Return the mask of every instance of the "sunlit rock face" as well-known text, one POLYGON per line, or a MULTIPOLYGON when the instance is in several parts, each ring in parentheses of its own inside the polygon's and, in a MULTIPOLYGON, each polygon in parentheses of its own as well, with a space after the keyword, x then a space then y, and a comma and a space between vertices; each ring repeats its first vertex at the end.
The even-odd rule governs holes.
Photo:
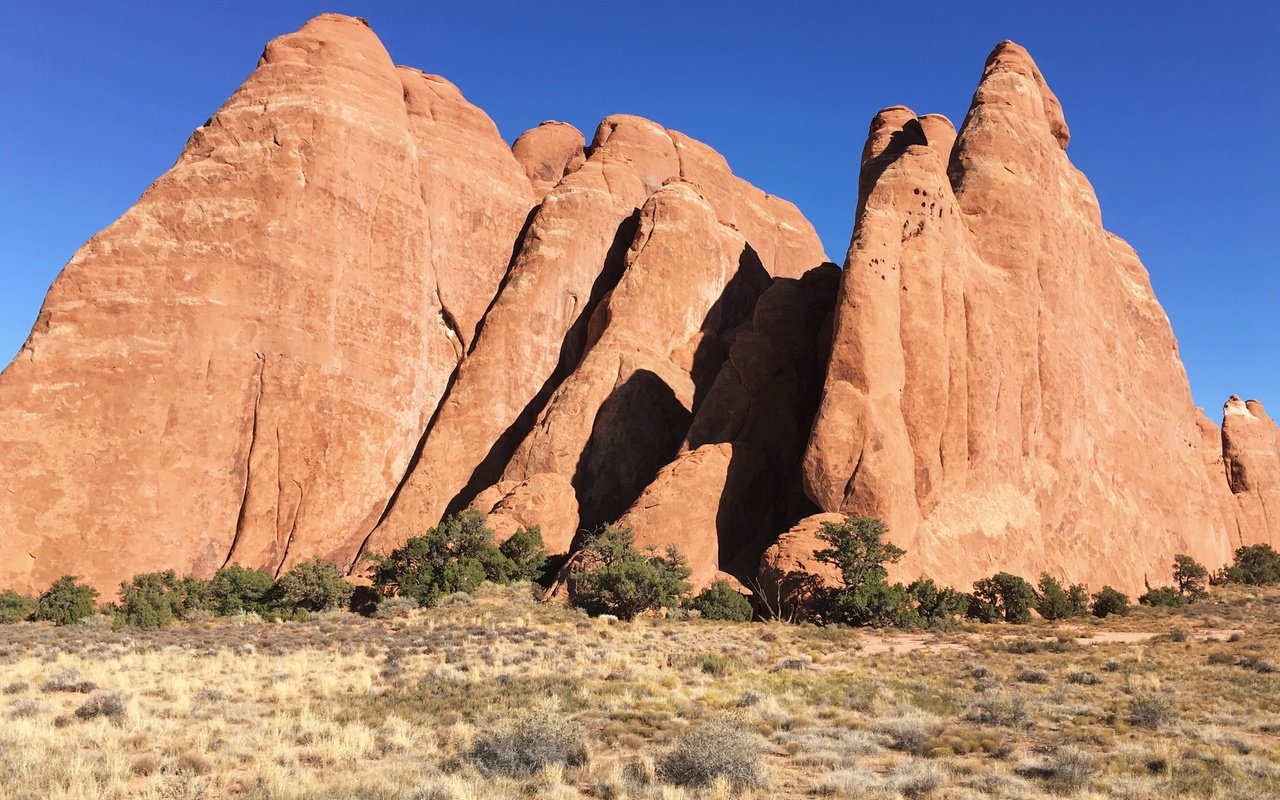
POLYGON ((567 123, 544 122, 507 145, 490 119, 444 79, 394 64, 364 21, 327 13, 269 44, 257 68, 136 205, 79 251, 52 286, 29 341, 0 379, 0 587, 38 592, 62 574, 79 574, 108 595, 131 574, 164 568, 205 576, 231 561, 279 573, 304 558, 329 558, 356 576, 366 554, 385 552, 465 507, 482 512, 499 539, 536 524, 551 554, 571 554, 600 525, 630 525, 640 546, 681 550, 699 587, 721 577, 770 594, 769 603, 801 601, 835 574, 815 559, 820 526, 854 512, 880 516, 906 554, 896 577, 928 576, 958 587, 998 570, 1136 590, 1165 580, 1177 552, 1217 567, 1241 544, 1277 541, 1280 516, 1280 434, 1257 402, 1229 401, 1221 430, 1193 407, 1173 335, 1136 254, 1103 227, 1093 190, 1067 158, 1068 129, 1059 104, 1025 50, 1005 42, 990 57, 963 125, 898 106, 875 115, 863 153, 853 237, 843 271, 828 262, 814 229, 794 206, 747 183, 710 147, 649 120, 620 114, 601 121, 590 143, 567 123))
POLYGON ((885 519, 895 542, 909 551, 898 571, 904 578, 924 573, 960 587, 999 568, 1033 578, 1045 571, 1069 580, 1141 591, 1145 579, 1166 580, 1174 554, 1186 553, 1215 566, 1229 557, 1229 538, 1216 481, 1207 470, 1202 438, 1172 331, 1133 249, 1104 229, 1094 192, 1065 152, 1069 136, 1061 107, 1026 51, 1006 41, 992 53, 958 135, 944 119, 895 106, 876 115, 863 156, 858 216, 846 263, 825 387, 805 459, 804 479, 810 498, 824 511, 865 513, 885 519))

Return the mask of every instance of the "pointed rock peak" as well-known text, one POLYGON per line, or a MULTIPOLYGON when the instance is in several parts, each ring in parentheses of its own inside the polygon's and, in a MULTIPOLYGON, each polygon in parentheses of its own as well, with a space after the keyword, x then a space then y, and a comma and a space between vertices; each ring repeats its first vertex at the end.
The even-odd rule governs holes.
POLYGON ((605 117, 597 127, 588 152, 593 152, 611 143, 637 142, 646 143, 665 141, 668 147, 671 147, 670 136, 664 127, 650 120, 634 115, 618 114, 605 117))
POLYGON ((895 161, 912 145, 928 145, 928 140, 924 129, 913 111, 905 106, 898 105, 883 109, 874 116, 871 122, 866 143, 863 150, 859 178, 859 198, 856 216, 860 217, 868 196, 887 167, 895 161))
POLYGON ((1224 405, 1223 410, 1224 417, 1233 415, 1246 416, 1253 416, 1252 410, 1247 403, 1238 396, 1233 394, 1224 405))
POLYGON ((937 151, 944 164, 951 150, 957 135, 956 126, 945 116, 940 114, 932 113, 919 116, 917 120, 923 131, 928 145, 937 151))
POLYGON ((536 193, 537 198, 540 202, 563 177, 577 170, 585 160, 583 135, 575 126, 557 121, 544 121, 539 125, 521 134, 512 145, 512 152, 525 171, 536 193))
MULTIPOLYGON (((1012 41, 1006 40, 997 45, 987 59, 982 78, 974 98, 974 108, 997 97, 1005 97, 1007 102, 1015 107, 1019 105, 1009 94, 1012 85, 1007 80, 1011 75, 1032 82, 1039 94, 1041 111, 1050 131, 1064 151, 1070 141, 1070 134, 1061 105, 1056 96, 1048 86, 1041 72, 1026 49, 1012 41)), ((1012 92, 1019 93, 1020 89, 1012 88, 1012 92)))
POLYGON ((655 205, 675 202, 688 203, 693 203, 710 208, 710 204, 697 186, 692 183, 676 177, 667 179, 659 189, 650 196, 647 205, 655 205))
POLYGON ((881 110, 872 119, 861 159, 863 166, 884 154, 895 155, 900 154, 908 144, 925 144, 924 133, 917 122, 915 113, 904 105, 896 105, 881 110))
POLYGON ((367 61, 392 66, 390 57, 377 36, 364 19, 333 13, 325 13, 313 18, 302 25, 296 32, 278 37, 268 43, 258 65, 275 63, 336 64, 362 69, 361 63, 367 61), (300 42, 308 43, 299 47, 300 42))
POLYGON ((371 26, 365 18, 342 14, 335 12, 325 12, 314 17, 304 24, 303 29, 313 26, 317 26, 332 23, 356 25, 371 29, 371 26))

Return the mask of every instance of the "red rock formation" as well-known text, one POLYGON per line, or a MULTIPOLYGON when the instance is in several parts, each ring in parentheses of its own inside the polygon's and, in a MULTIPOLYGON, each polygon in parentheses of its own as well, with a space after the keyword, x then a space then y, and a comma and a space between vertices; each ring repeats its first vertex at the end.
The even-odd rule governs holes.
POLYGON ((776 279, 756 304, 750 328, 736 333, 729 355, 698 410, 679 455, 643 493, 620 522, 633 526, 638 543, 663 548, 672 543, 683 551, 692 566, 695 589, 727 572, 752 583, 762 552, 790 522, 813 509, 801 492, 798 469, 816 406, 829 346, 830 320, 840 273, 834 265, 825 263, 798 279, 776 279))
POLYGON ((0 586, 39 591, 62 573, 80 574, 106 593, 134 572, 171 567, 206 575, 230 559, 274 569, 316 554, 350 563, 396 485, 473 329, 507 267, 512 246, 533 201, 528 180, 489 119, 442 79, 395 67, 373 33, 360 20, 327 14, 268 44, 258 67, 222 109, 194 133, 176 162, 127 213, 81 248, 54 283, 26 346, 0 377, 0 471, 8 491, 0 495, 0 586))
POLYGON ((622 277, 594 313, 590 328, 591 347, 573 373, 556 389, 532 430, 514 453, 503 474, 506 480, 523 480, 541 473, 557 474, 573 482, 581 512, 581 520, 573 529, 590 529, 615 520, 679 449, 698 397, 706 391, 724 357, 723 337, 747 317, 770 278, 749 245, 734 231, 718 222, 714 208, 690 185, 675 180, 651 195, 641 212, 638 230, 626 255, 622 277))
POLYGON ((863 153, 855 231, 843 275, 825 261, 816 233, 795 207, 744 182, 710 147, 636 116, 605 118, 588 149, 573 126, 545 122, 507 147, 491 121, 444 79, 394 65, 361 20, 328 14, 269 44, 257 69, 132 209, 78 252, 52 287, 28 343, 0 378, 0 586, 37 591, 63 573, 78 573, 106 592, 129 574, 168 567, 205 576, 229 560, 279 570, 314 555, 353 565, 362 551, 386 551, 466 505, 483 511, 500 537, 539 524, 551 552, 567 553, 579 529, 621 520, 643 545, 680 547, 700 584, 729 574, 774 595, 814 588, 795 572, 834 577, 813 559, 818 524, 854 512, 881 516, 908 555, 897 575, 927 574, 957 587, 998 569, 1136 589, 1165 579, 1175 552, 1220 565, 1235 546, 1280 538, 1280 433, 1258 404, 1229 401, 1222 431, 1194 411, 1169 324, 1132 249, 1103 229, 1094 193, 1064 154, 1069 135, 1059 104, 1025 51, 1007 42, 993 52, 960 133, 944 118, 894 106, 876 115, 863 153))
POLYGON ((558 475, 540 474, 523 481, 503 481, 480 493, 469 507, 485 513, 487 523, 494 532, 496 542, 501 543, 521 528, 539 527, 548 554, 557 555, 568 553, 577 529, 578 509, 573 487, 558 475))
POLYGON ((524 169, 531 182, 539 202, 567 175, 579 168, 585 161, 584 138, 581 132, 567 123, 547 121, 519 136, 512 146, 512 152, 524 169))
POLYGON ((768 612, 786 617, 795 613, 795 606, 814 605, 823 590, 841 586, 841 574, 834 565, 818 561, 814 554, 828 547, 817 535, 824 523, 841 524, 846 519, 844 514, 825 512, 804 518, 779 536, 776 542, 766 550, 761 560, 756 588, 760 603, 768 612))
POLYGON ((1225 405, 1222 432, 1222 451, 1226 477, 1235 501, 1239 530, 1239 545, 1269 544, 1280 549, 1280 429, 1266 413, 1261 403, 1255 400, 1244 401, 1233 395, 1225 405))
MULTIPOLYGON (((574 413, 554 411, 549 403, 560 384, 577 369, 586 349, 614 337, 621 341, 668 333, 662 326, 643 322, 644 316, 703 322, 696 309, 719 295, 714 282, 667 287, 665 292, 645 301, 642 278, 647 266, 620 288, 623 296, 639 290, 635 307, 606 303, 598 320, 591 316, 628 271, 628 250, 648 236, 638 209, 668 180, 684 181, 715 213, 703 213, 695 235, 679 246, 717 250, 698 237, 716 235, 720 223, 738 230, 731 263, 739 263, 745 238, 768 275, 794 276, 825 260, 813 227, 788 203, 767 195, 732 175, 722 158, 699 143, 641 118, 622 115, 606 118, 598 128, 585 163, 550 191, 531 223, 504 288, 487 315, 484 326, 427 435, 417 461, 367 547, 382 552, 439 521, 447 510, 467 504, 482 490, 502 480, 520 482, 542 472, 553 473, 581 488, 575 476, 584 438, 577 412, 594 415, 601 410, 595 395, 615 388, 596 384, 597 377, 615 378, 617 371, 600 367, 604 354, 591 360, 585 377, 560 393, 554 405, 578 408, 574 413), (548 415, 564 415, 565 424, 539 425, 565 441, 540 446, 538 433, 512 467, 507 465, 545 410, 548 415), (634 316, 627 335, 605 333, 621 309, 634 316), (696 288, 697 294, 676 298, 671 290, 696 288)), ((603 489, 604 509, 594 497, 578 499, 590 526, 623 510, 607 501, 631 489, 603 489)), ((627 391, 617 394, 608 414, 653 400, 644 369, 627 391)), ((684 355, 668 352, 673 359, 709 358, 682 321, 684 355)), ((666 402, 665 423, 677 446, 688 422, 666 402)), ((598 441, 635 434, 635 429, 605 420, 598 441)), ((719 255, 708 262, 723 273, 719 255)), ((663 253, 680 249, 665 243, 663 253)), ((547 532, 558 540, 564 532, 547 532)))
POLYGON ((1130 247, 1103 229, 1094 193, 1063 152, 1069 137, 1060 106, 1024 49, 1006 42, 992 53, 958 138, 936 117, 919 119, 901 106, 877 115, 864 155, 858 218, 847 260, 825 392, 806 456, 805 481, 810 495, 824 510, 873 514, 887 520, 893 540, 909 552, 898 575, 926 574, 959 587, 1000 568, 1033 577, 1045 570, 1076 581, 1140 591, 1145 577, 1165 579, 1174 553, 1189 553, 1206 563, 1221 563, 1228 549, 1218 504, 1207 480, 1189 390, 1166 317, 1154 297, 1145 271, 1130 247))

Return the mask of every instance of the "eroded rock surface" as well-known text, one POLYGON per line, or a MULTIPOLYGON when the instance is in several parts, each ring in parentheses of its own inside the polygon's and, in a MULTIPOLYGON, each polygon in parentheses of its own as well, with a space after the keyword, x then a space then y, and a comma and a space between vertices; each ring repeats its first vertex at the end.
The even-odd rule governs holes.
POLYGON ((39 591, 64 572, 83 576, 106 593, 133 573, 169 567, 206 576, 229 559, 275 570, 316 554, 349 564, 388 501, 477 321, 507 268, 512 245, 534 200, 528 180, 489 119, 442 79, 395 67, 370 28, 354 18, 326 14, 268 45, 257 68, 226 104, 194 133, 175 164, 130 210, 78 251, 51 288, 29 341, 0 378, 0 469, 7 491, 0 495, 0 585, 39 591))
POLYGON ((1207 564, 1221 563, 1229 550, 1220 510, 1205 474, 1202 441, 1173 335, 1138 258, 1124 242, 1103 229, 1094 193, 1063 152, 1069 138, 1061 107, 1025 50, 1006 42, 993 51, 958 137, 937 117, 917 117, 904 107, 889 108, 874 119, 863 161, 859 214, 847 260, 825 392, 805 459, 808 495, 824 510, 871 514, 887 521, 894 541, 909 552, 897 574, 908 579, 923 573, 959 587, 999 569, 1034 577, 1045 570, 1070 580, 1140 591, 1145 577, 1166 581, 1174 553, 1189 553, 1207 564))
POLYGON ((1280 433, 1258 403, 1231 399, 1221 431, 1193 406, 1173 335, 1135 252, 1103 228, 1094 192, 1064 153, 1070 137, 1061 106, 1025 50, 1006 42, 991 54, 963 125, 896 105, 874 116, 862 156, 854 234, 843 274, 826 260, 814 230, 794 206, 744 182, 711 147, 643 118, 617 114, 601 121, 588 148, 573 126, 548 121, 506 144, 490 120, 445 79, 394 64, 363 21, 327 13, 268 45, 257 68, 130 211, 80 249, 53 285, 27 344, 0 378, 0 587, 36 592, 64 573, 80 574, 106 593, 134 573, 169 568, 205 576, 230 560, 275 571, 316 555, 353 569, 363 552, 384 552, 468 505, 483 512, 500 538, 537 524, 551 553, 567 554, 582 531, 615 522, 632 526, 640 546, 678 546, 693 567, 695 586, 728 576, 780 608, 836 577, 814 558, 819 524, 859 512, 881 517, 907 555, 893 577, 929 576, 958 588, 998 570, 1137 590, 1166 581, 1176 552, 1216 567, 1240 544, 1280 543, 1280 433))
POLYGON ((1222 428, 1223 460, 1228 484, 1236 502, 1241 545, 1269 544, 1280 548, 1280 430, 1257 400, 1244 401, 1233 395, 1224 406, 1224 419, 1222 428))
MULTIPOLYGON (((681 440, 692 409, 691 377, 679 378, 672 369, 693 375, 703 361, 710 381, 724 355, 714 358, 709 337, 689 339, 708 323, 709 311, 740 274, 795 277, 826 260, 815 232, 792 205, 764 193, 731 174, 725 161, 706 146, 640 117, 617 115, 600 122, 584 165, 566 175, 547 195, 529 227, 509 275, 424 442, 420 455, 367 547, 377 552, 396 546, 500 481, 522 481, 544 472, 568 479, 580 491, 588 483, 594 488, 577 498, 583 527, 614 519, 642 487, 627 470, 640 464, 650 477, 658 467, 649 441, 637 438, 643 428, 657 438, 673 440, 668 459, 681 440), (587 440, 596 442, 590 451, 620 453, 632 460, 616 464, 585 454, 601 471, 579 467, 587 440), (658 256, 640 255, 656 230, 662 258, 685 258, 665 267, 658 256), (646 219, 640 208, 669 181, 684 186, 667 190, 646 219), (634 443, 638 450, 609 446, 608 442, 634 443), (624 354, 649 354, 622 365, 624 354), (695 269, 688 276, 678 274, 682 263, 695 269), (565 382, 581 368, 584 377, 565 382), (677 228, 692 226, 682 239, 677 228)), ((753 297, 735 301, 749 314, 753 297)))
POLYGON ((520 135, 512 145, 512 152, 525 171, 540 202, 567 174, 576 170, 585 162, 584 137, 578 129, 569 124, 555 121, 548 121, 520 135))

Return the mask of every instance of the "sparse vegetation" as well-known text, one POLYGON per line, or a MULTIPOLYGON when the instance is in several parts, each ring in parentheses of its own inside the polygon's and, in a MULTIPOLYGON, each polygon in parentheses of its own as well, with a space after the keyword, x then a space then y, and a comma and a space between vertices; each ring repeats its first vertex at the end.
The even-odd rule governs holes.
POLYGON ((1173 719, 1175 712, 1172 701, 1165 693, 1154 690, 1144 690, 1133 697, 1130 703, 1130 712, 1135 723, 1146 728, 1158 729, 1164 726, 1173 719))
POLYGON ((446 519, 422 536, 409 539, 405 545, 384 556, 372 555, 371 579, 374 586, 384 596, 396 595, 413 598, 423 607, 433 606, 446 596, 460 592, 471 593, 486 580, 500 584, 518 580, 538 580, 547 562, 540 531, 537 527, 519 530, 499 547, 494 545, 493 532, 487 527, 484 515, 474 510, 467 510, 446 519))
POLYGON ((994 576, 976 581, 969 599, 968 616, 983 622, 994 622, 1001 619, 1014 624, 1028 624, 1031 620, 1031 612, 1037 601, 1036 591, 1025 579, 1005 572, 998 572, 994 576))
POLYGON ((760 764, 767 746, 765 741, 748 726, 730 717, 720 716, 703 723, 695 729, 681 736, 659 762, 658 771, 663 778, 679 786, 706 787, 721 779, 736 789, 758 787, 764 782, 760 764))
POLYGON ((750 621, 753 615, 753 611, 750 601, 727 582, 722 579, 713 582, 690 600, 688 604, 689 609, 696 610, 703 619, 741 622, 750 621))
POLYGON ((1059 581, 1048 573, 1042 573, 1037 586, 1035 609, 1044 620, 1058 620, 1084 616, 1089 613, 1087 588, 1080 584, 1075 584, 1066 590, 1059 581))
POLYGON ((189 613, 203 605, 206 584, 192 579, 180 579, 173 570, 138 574, 120 585, 120 604, 113 609, 118 624, 142 628, 158 628, 168 626, 176 620, 186 618, 189 613))
POLYGON ((1262 586, 1280 584, 1280 554, 1268 544, 1258 544, 1239 548, 1235 551, 1233 563, 1224 567, 1221 574, 1221 582, 1245 584, 1262 586))
POLYGON ((275 579, 264 570, 247 568, 237 564, 230 564, 219 569, 210 580, 206 592, 206 605, 212 613, 223 616, 251 613, 267 616, 275 601, 275 579))
POLYGON ((21 781, 0 781, 0 800, 39 797, 250 797, 260 800, 383 798, 619 798, 689 800, 835 797, 1004 799, 1059 796, 1203 799, 1227 784, 1236 795, 1270 798, 1280 786, 1280 704, 1274 655, 1280 645, 1280 590, 1240 586, 1215 589, 1195 603, 1171 611, 1135 605, 1128 617, 1032 622, 1012 636, 999 627, 900 633, 805 625, 698 623, 652 615, 624 624, 594 620, 560 604, 537 602, 525 588, 487 585, 428 609, 412 607, 388 619, 329 614, 287 624, 259 624, 255 614, 214 617, 152 629, 22 623, 0 627, 1 733, 0 763, 21 781))
POLYGON ((344 578, 343 574, 333 562, 316 558, 296 565, 280 577, 276 584, 275 591, 282 604, 306 611, 316 612, 347 607, 354 589, 344 578))
POLYGON ((1188 555, 1180 554, 1175 556, 1174 563, 1173 576, 1179 593, 1190 600, 1198 599, 1205 594, 1209 577, 1209 571, 1201 564, 1188 555))
POLYGON ((1187 598, 1176 589, 1169 587, 1159 587, 1149 590, 1138 598, 1139 604, 1156 607, 1178 608, 1187 605, 1187 598))
POLYGON ((1109 586, 1104 586, 1094 597, 1091 609, 1092 613, 1095 617, 1102 618, 1112 615, 1125 616, 1130 613, 1130 601, 1128 596, 1109 586))
POLYGON ((37 605, 36 599, 19 593, 11 589, 0 592, 0 624, 12 624, 30 619, 35 613, 37 605))
POLYGON ((577 556, 572 566, 569 586, 571 603, 594 615, 608 614, 628 621, 646 612, 676 607, 691 588, 687 581, 691 573, 683 558, 673 546, 663 554, 651 549, 641 552, 634 547, 634 535, 629 527, 608 526, 589 539, 577 556))
POLYGON ((498 730, 479 737, 469 752, 469 757, 484 774, 516 778, 529 776, 540 770, 554 766, 580 766, 588 761, 588 753, 584 728, 580 724, 557 714, 543 711, 525 714, 498 730))
POLYGON ((75 576, 63 576, 55 581, 38 599, 35 619, 49 621, 58 626, 72 624, 91 616, 96 613, 97 590, 79 583, 75 576))
POLYGON ((815 553, 817 560, 837 567, 841 575, 842 587, 829 594, 824 615, 830 621, 857 626, 911 628, 930 623, 940 625, 955 615, 956 595, 949 589, 939 589, 932 581, 920 580, 908 587, 900 583, 889 583, 886 565, 898 562, 905 554, 904 550, 884 540, 888 530, 882 521, 869 516, 849 516, 844 523, 823 523, 817 535, 830 546, 815 553))

